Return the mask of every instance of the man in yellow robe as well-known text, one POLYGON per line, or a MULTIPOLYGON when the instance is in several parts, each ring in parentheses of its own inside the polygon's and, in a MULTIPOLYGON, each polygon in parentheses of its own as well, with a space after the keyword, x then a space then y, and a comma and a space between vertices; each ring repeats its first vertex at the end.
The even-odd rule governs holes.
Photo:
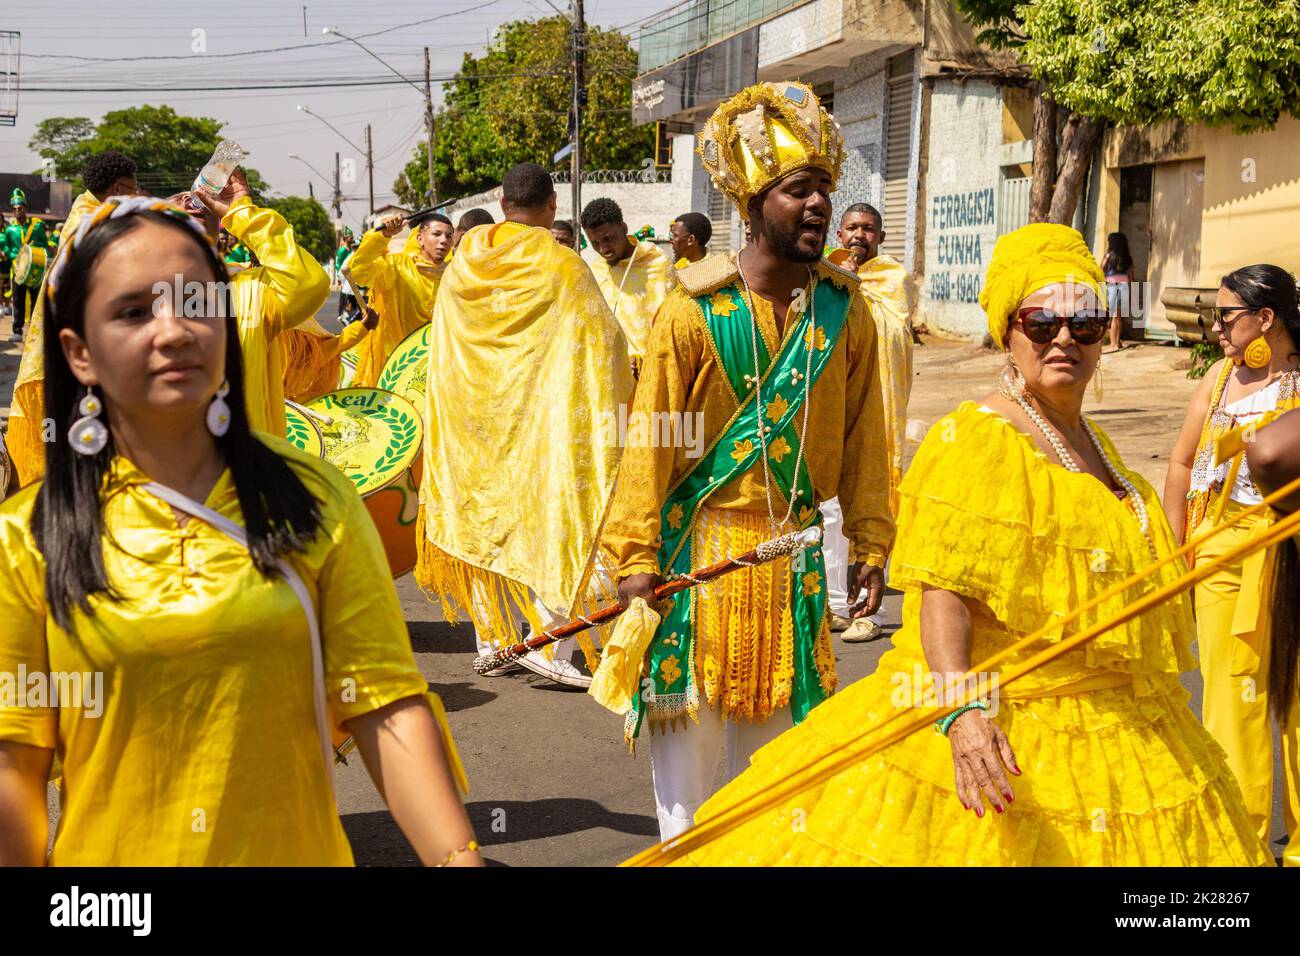
POLYGON ((284 438, 286 430, 284 382, 286 369, 280 338, 296 332, 301 338, 292 363, 299 368, 321 361, 330 336, 316 323, 315 316, 329 296, 329 276, 312 255, 297 244, 292 226, 275 210, 254 205, 243 170, 237 168, 219 196, 199 191, 189 194, 206 208, 209 231, 214 237, 222 227, 247 248, 260 265, 238 271, 230 277, 230 296, 236 319, 244 365, 246 407, 251 427, 284 438))
MULTIPOLYGON (((420 548, 415 580, 427 591, 438 594, 450 619, 461 609, 472 619, 480 652, 518 641, 524 618, 537 632, 583 605, 592 578, 596 543, 611 495, 620 455, 619 439, 610 427, 634 390, 626 339, 582 258, 551 236, 557 200, 549 173, 534 163, 515 166, 504 178, 501 205, 506 221, 466 232, 442 280, 434 309, 429 353, 420 548)), ((572 645, 565 641, 550 656, 534 652, 519 662, 530 669, 573 687, 589 684, 569 660, 572 645)), ((581 641, 591 667, 594 654, 589 642, 581 641)))
POLYGON ((644 353, 654 319, 673 282, 670 259, 653 243, 640 241, 629 234, 621 209, 613 200, 601 197, 587 204, 581 215, 581 225, 596 255, 590 265, 606 301, 626 334, 634 363, 639 361, 644 353))
MULTIPOLYGON (((44 349, 43 345, 44 279, 39 293, 35 298, 30 325, 26 333, 25 346, 11 403, 11 412, 6 440, 20 487, 29 484, 43 476, 45 463, 44 450, 45 441, 52 439, 55 423, 44 421, 44 349)), ((111 196, 133 196, 138 192, 135 161, 117 151, 109 150, 90 158, 83 172, 83 182, 87 188, 75 200, 64 225, 63 233, 70 238, 74 236, 82 220, 111 196)))
POLYGON ((402 230, 404 221, 400 214, 388 217, 377 230, 366 232, 348 262, 353 285, 368 289, 369 301, 379 315, 379 326, 358 348, 358 362, 353 381, 353 387, 375 387, 389 356, 406 337, 430 321, 435 297, 452 243, 454 229, 449 218, 437 213, 429 213, 412 224, 412 232, 399 253, 390 253, 389 242, 402 230))
MULTIPOLYGON (((753 239, 736 257, 712 256, 683 269, 652 330, 630 418, 699 422, 700 444, 628 441, 603 545, 618 576, 620 600, 628 606, 639 597, 654 607, 654 588, 668 574, 688 574, 781 534, 819 524, 818 503, 839 496, 855 555, 849 585, 855 617, 876 612, 884 592, 883 568, 893 537, 876 332, 854 274, 821 258, 843 154, 842 136, 807 85, 762 82, 720 105, 699 136, 704 167, 750 225, 753 239)), ((757 748, 797 722, 836 688, 836 678, 820 550, 815 548, 731 574, 675 597, 647 647, 641 678, 650 685, 634 697, 624 730, 633 739, 648 721, 653 779, 661 836, 666 839, 685 831, 709 793, 724 750, 728 777, 742 771, 757 748)))
MULTIPOLYGON (((860 280, 859 291, 867 302, 878 333, 878 354, 883 390, 886 442, 890 460, 890 502, 896 515, 906 437, 907 408, 912 382, 913 319, 919 298, 916 284, 910 273, 895 258, 878 252, 885 235, 881 213, 868 203, 854 203, 843 212, 837 234, 840 247, 828 257, 836 263, 857 272, 860 280)), ((871 641, 883 635, 881 624, 871 618, 849 619, 842 613, 848 602, 845 592, 831 589, 832 609, 837 613, 832 629, 843 632, 842 639, 850 644, 871 641)), ((837 500, 822 504, 826 528, 824 548, 829 569, 847 567, 848 542, 841 530, 842 518, 837 500)))

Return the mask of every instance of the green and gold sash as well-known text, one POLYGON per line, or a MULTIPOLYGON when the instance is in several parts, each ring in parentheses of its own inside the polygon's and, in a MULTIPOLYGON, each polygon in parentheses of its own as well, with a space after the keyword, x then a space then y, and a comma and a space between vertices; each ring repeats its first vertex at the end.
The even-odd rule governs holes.
MULTIPOLYGON (((805 396, 827 365, 847 317, 853 294, 828 282, 816 282, 811 297, 813 307, 804 309, 788 332, 774 362, 760 336, 758 341, 759 389, 753 387, 753 323, 743 296, 735 283, 697 299, 714 349, 737 401, 737 411, 707 451, 670 490, 661 510, 661 543, 657 557, 666 575, 682 575, 691 572, 693 531, 701 508, 712 493, 746 472, 763 452, 758 429, 769 426, 766 436, 769 471, 787 503, 793 495, 796 526, 801 529, 822 522, 806 462, 799 454, 797 422, 805 396), (754 399, 761 391, 762 409, 754 399)), ((651 644, 639 694, 627 716, 626 736, 635 739, 647 714, 653 723, 667 722, 698 711, 699 692, 694 671, 694 591, 686 590, 676 595, 651 644)), ((794 678, 791 699, 792 717, 797 724, 826 696, 814 663, 814 647, 827 606, 825 571, 821 548, 800 552, 791 563, 791 593, 795 646, 794 678)))

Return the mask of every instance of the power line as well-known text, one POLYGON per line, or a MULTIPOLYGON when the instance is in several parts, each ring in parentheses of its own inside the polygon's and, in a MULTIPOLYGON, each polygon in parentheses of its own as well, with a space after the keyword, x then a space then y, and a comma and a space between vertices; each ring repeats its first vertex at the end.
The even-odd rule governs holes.
MULTIPOLYGON (((24 54, 25 58, 68 59, 87 62, 133 62, 182 59, 193 61, 197 56, 192 52, 188 54, 164 55, 150 55, 126 57, 95 57, 75 55, 43 54, 24 54)), ((359 35, 359 40, 433 22, 466 13, 475 13, 501 2, 501 0, 487 0, 470 8, 465 8, 359 35)), ((339 45, 347 42, 342 40, 329 40, 254 50, 225 53, 201 54, 207 59, 239 57, 300 50, 313 47, 339 45)))

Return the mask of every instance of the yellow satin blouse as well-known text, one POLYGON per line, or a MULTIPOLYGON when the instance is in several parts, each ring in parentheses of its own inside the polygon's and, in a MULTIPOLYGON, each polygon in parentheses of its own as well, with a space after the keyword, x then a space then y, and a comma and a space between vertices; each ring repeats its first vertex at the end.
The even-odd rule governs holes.
MULTIPOLYGON (((149 479, 124 458, 116 458, 102 490, 105 565, 121 600, 93 597, 90 615, 76 611, 72 634, 59 629, 45 608, 45 563, 29 527, 38 484, 0 505, 0 679, 0 739, 57 750, 63 764, 62 811, 50 861, 58 865, 352 865, 352 855, 335 807, 315 723, 309 628, 303 609, 286 583, 262 577, 241 545, 196 518, 179 527, 170 507, 141 488, 149 479), (29 674, 102 674, 102 691, 54 708, 33 699, 5 699, 2 677, 22 668, 29 674)), ((307 552, 291 558, 312 594, 321 625, 327 698, 335 725, 424 691, 377 531, 349 481, 333 467, 267 435, 262 439, 289 461, 321 506, 322 528, 307 552)), ((230 471, 225 471, 205 504, 241 524, 242 517, 230 471)))

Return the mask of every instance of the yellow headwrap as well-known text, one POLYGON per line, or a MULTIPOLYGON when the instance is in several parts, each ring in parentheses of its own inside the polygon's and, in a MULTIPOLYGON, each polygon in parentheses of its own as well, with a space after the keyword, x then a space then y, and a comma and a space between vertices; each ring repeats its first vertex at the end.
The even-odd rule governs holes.
POLYGON ((765 83, 750 86, 720 105, 699 133, 699 150, 704 166, 716 184, 747 220, 749 200, 792 172, 812 166, 824 169, 831 174, 833 190, 838 181, 844 152, 843 139, 836 121, 824 110, 810 87, 799 82, 765 83))
POLYGON ((1079 232, 1064 225, 1033 222, 999 238, 994 248, 979 301, 986 314, 990 333, 998 346, 1004 348, 1010 319, 1027 296, 1050 285, 1061 283, 1084 286, 1099 294, 1104 276, 1079 232))

